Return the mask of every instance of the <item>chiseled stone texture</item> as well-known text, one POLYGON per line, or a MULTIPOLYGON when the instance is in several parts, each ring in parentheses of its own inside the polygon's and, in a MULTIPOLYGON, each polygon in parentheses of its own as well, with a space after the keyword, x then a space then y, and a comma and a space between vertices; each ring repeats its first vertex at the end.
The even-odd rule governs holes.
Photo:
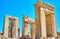
POLYGON ((36 4, 34 4, 35 12, 36 12, 35 15, 35 19, 34 20, 30 18, 27 17, 29 16, 24 16, 22 22, 22 37, 19 38, 18 33, 18 18, 9 16, 6 16, 4 20, 4 30, 3 31, 5 32, 0 33, 0 39, 60 39, 60 33, 58 32, 57 34, 56 28, 54 14, 54 6, 48 5, 50 4, 42 3, 38 0, 36 4), (8 27, 8 20, 15 20, 13 23, 12 21, 10 25, 14 27, 12 28, 14 29, 10 28, 13 29, 9 32, 7 31, 9 30, 8 27), (30 27, 31 30, 30 31, 31 34, 28 34, 28 26, 27 28, 28 24, 32 25, 30 27), (9 33, 11 35, 10 32, 12 32, 12 37, 10 36, 9 38, 9 33), (14 25, 12 25, 12 24, 13 24, 14 25))

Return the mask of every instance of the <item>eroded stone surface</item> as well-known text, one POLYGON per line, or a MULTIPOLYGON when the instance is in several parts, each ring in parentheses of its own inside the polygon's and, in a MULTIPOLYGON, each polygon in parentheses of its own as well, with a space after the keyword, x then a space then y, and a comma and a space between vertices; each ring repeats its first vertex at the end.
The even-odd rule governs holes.
POLYGON ((24 15, 23 14, 22 25, 22 36, 20 36, 20 30, 18 28, 18 18, 16 17, 14 17, 6 15, 4 18, 4 24, 3 31, 4 32, 0 33, 0 39, 60 39, 60 33, 58 32, 57 34, 55 22, 54 11, 54 6, 51 5, 46 3, 42 3, 42 2, 38 0, 34 5, 35 13, 35 19, 29 18, 28 16, 24 15), (28 34, 28 24, 30 24, 30 32, 28 34), (8 24, 9 23, 11 24, 8 24))

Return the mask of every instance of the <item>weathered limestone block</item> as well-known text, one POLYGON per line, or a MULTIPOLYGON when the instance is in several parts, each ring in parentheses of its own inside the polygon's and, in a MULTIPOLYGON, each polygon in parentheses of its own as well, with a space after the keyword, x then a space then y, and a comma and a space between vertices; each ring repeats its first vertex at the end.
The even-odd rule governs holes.
POLYGON ((30 30, 31 34, 31 39, 35 39, 35 24, 30 24, 31 26, 30 30))
POLYGON ((42 33, 41 31, 42 35, 43 38, 46 37, 46 24, 45 15, 44 10, 41 6, 41 29, 42 33))
POLYGON ((4 37, 8 37, 8 20, 7 15, 4 19, 4 37))

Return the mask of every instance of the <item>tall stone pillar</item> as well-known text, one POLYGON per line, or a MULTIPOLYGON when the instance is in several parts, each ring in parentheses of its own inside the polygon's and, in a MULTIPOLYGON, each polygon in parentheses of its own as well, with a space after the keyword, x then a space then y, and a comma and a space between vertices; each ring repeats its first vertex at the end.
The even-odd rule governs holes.
POLYGON ((17 38, 18 36, 18 18, 16 18, 14 24, 12 33, 14 38, 17 38))
POLYGON ((13 36, 14 31, 13 33, 13 27, 14 23, 11 19, 10 21, 10 25, 9 29, 10 37, 14 37, 13 36))
POLYGON ((41 22, 41 29, 42 37, 45 38, 46 36, 46 24, 45 15, 44 10, 45 9, 41 8, 41 15, 40 13, 41 19, 40 18, 41 22))
POLYGON ((15 22, 16 32, 16 37, 18 37, 18 18, 16 18, 16 24, 15 22))
POLYGON ((26 23, 22 24, 24 25, 22 31, 22 35, 23 37, 27 35, 28 35, 28 24, 26 23))
POLYGON ((11 19, 10 22, 10 37, 14 37, 15 35, 15 30, 13 29, 17 29, 15 27, 15 20, 11 19))
POLYGON ((4 21, 4 37, 8 37, 8 18, 9 17, 5 16, 4 21))
POLYGON ((36 30, 35 39, 40 39, 41 35, 42 37, 41 30, 41 22, 40 18, 41 20, 40 13, 40 1, 38 2, 34 5, 35 11, 36 12, 35 15, 35 20, 36 30))
POLYGON ((51 14, 52 24, 53 36, 57 37, 57 33, 55 21, 55 18, 53 14, 51 14))
POLYGON ((28 21, 27 20, 28 16, 24 15, 23 14, 22 26, 22 37, 24 38, 28 33, 28 21))
POLYGON ((31 24, 30 23, 31 27, 30 29, 32 30, 30 30, 31 34, 31 39, 35 39, 35 24, 31 24))
MULTIPOLYGON (((25 35, 28 35, 28 26, 25 26, 25 35)), ((26 23, 26 25, 27 25, 27 24, 26 23)))

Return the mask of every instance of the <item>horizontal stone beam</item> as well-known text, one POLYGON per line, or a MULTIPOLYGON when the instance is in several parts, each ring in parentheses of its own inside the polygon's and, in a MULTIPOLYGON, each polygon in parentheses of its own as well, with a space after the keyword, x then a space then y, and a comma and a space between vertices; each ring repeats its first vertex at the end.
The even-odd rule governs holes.
POLYGON ((9 18, 12 19, 19 19, 17 17, 9 16, 10 15, 5 15, 5 18, 6 16, 9 20, 9 18))
POLYGON ((25 18, 25 22, 30 23, 35 23, 35 20, 30 18, 26 19, 25 18))
POLYGON ((49 14, 54 14, 54 12, 50 10, 46 9, 44 9, 44 13, 45 12, 49 14))

